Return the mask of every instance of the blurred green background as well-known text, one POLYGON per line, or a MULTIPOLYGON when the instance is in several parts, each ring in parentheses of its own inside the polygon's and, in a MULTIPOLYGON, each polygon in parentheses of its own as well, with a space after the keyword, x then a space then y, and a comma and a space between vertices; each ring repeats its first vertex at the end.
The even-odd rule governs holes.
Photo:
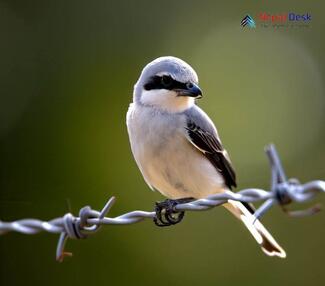
MULTIPOLYGON (((260 1, 99 1, 11 1, 0 1, 0 218, 7 221, 30 217, 50 219, 71 211, 76 215, 85 204, 99 210, 110 196, 115 195, 118 201, 109 214, 113 216, 135 209, 152 210, 155 201, 163 199, 158 193, 151 192, 144 182, 131 155, 125 123, 125 115, 132 96, 132 89, 144 65, 158 56, 173 55, 184 59, 196 69, 205 95, 199 104, 213 119, 237 170, 239 189, 250 187, 268 188, 270 173, 263 146, 271 141, 276 144, 288 175, 304 181, 325 178, 325 124, 324 76, 325 72, 325 4, 320 1, 273 1, 270 5, 260 1), (257 23, 257 29, 241 28, 240 21, 248 13, 256 19, 258 12, 279 13, 291 12, 312 14, 312 20, 308 27, 264 28, 257 23)), ((56 235, 44 233, 33 236, 11 233, 0 238, 0 285, 91 285, 95 284, 116 285, 235 285, 246 283, 253 285, 305 285, 310 282, 321 283, 325 280, 324 264, 325 256, 325 212, 302 219, 290 219, 275 207, 262 220, 286 250, 288 257, 284 260, 264 256, 246 229, 221 207, 207 212, 187 213, 185 220, 177 226, 163 229, 155 227, 151 221, 129 226, 109 226, 87 240, 68 242, 67 249, 75 254, 60 264, 55 261, 56 235)), ((325 197, 318 196, 319 201, 325 203, 325 197)))

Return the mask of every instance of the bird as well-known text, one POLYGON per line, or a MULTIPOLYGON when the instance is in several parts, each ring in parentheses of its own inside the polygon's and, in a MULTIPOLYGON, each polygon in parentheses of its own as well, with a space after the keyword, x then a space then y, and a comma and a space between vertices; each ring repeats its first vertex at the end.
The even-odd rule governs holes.
MULTIPOLYGON (((227 152, 224 148, 214 124, 207 114, 198 105, 197 100, 202 98, 202 92, 198 84, 198 76, 194 69, 187 63, 179 58, 171 56, 163 56, 155 59, 144 67, 134 87, 133 94, 133 100, 127 111, 126 122, 132 154, 146 183, 153 190, 159 192, 168 199, 156 204, 156 212, 155 223, 160 226, 167 226, 178 223, 182 219, 183 214, 178 217, 173 216, 176 212, 174 207, 178 204, 220 193, 229 192, 236 186, 236 174, 227 152)), ((223 206, 243 223, 253 236, 266 255, 286 258, 286 253, 262 224, 254 215, 254 210, 252 205, 242 202, 230 200, 223 206)))

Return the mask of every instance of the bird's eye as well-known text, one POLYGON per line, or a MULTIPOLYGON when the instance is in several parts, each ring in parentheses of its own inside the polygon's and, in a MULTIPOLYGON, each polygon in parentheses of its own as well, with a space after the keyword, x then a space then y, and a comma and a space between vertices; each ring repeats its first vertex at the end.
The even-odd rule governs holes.
POLYGON ((173 83, 173 79, 169 76, 167 75, 163 75, 161 78, 161 82, 164 87, 167 88, 171 87, 172 83, 173 83))
POLYGON ((189 89, 193 88, 193 83, 189 82, 186 84, 187 89, 188 88, 189 89))

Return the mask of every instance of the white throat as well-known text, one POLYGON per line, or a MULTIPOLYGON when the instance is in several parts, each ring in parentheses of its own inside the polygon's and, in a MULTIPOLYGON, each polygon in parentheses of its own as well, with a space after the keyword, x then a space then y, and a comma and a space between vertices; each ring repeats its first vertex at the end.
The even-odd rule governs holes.
POLYGON ((176 92, 164 89, 156 90, 143 90, 141 96, 140 100, 142 104, 147 105, 153 106, 168 112, 173 113, 183 112, 191 107, 195 104, 195 99, 191 97, 181 96, 177 96, 176 92))

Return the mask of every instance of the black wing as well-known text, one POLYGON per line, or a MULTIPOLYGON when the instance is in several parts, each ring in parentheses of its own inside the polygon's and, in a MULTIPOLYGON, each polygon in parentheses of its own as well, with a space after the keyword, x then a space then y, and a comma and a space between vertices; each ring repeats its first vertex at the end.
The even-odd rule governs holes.
POLYGON ((236 187, 236 175, 226 151, 222 146, 220 141, 217 136, 212 133, 202 129, 201 127, 197 125, 192 121, 188 121, 186 129, 188 134, 188 138, 194 146, 200 150, 210 161, 216 169, 220 172, 223 177, 225 181, 226 186, 231 189, 233 186, 236 187))

